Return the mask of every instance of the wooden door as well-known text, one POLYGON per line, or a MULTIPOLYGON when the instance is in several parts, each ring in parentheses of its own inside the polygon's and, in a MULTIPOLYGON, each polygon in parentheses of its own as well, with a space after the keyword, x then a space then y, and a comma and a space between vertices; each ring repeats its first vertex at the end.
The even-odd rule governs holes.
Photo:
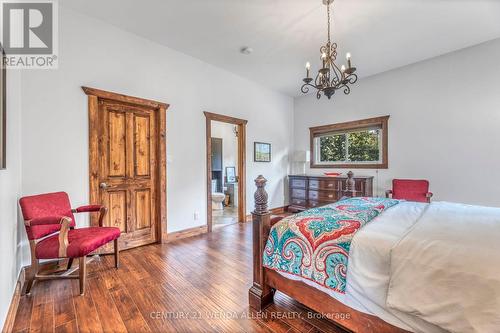
MULTIPOLYGON (((90 203, 106 205, 108 213, 103 222, 104 226, 119 227, 122 233, 119 241, 121 250, 167 240, 166 190, 166 111, 169 105, 159 102, 86 87, 81 87, 88 96, 89 106, 89 169, 90 203)), ((92 216, 91 225, 97 226, 98 222, 96 216, 92 216)), ((112 248, 104 248, 103 252, 109 252, 112 248)))
POLYGON ((99 129, 99 188, 100 202, 108 208, 108 213, 104 221, 104 226, 112 226, 120 228, 122 234, 120 238, 122 248, 129 248, 157 242, 157 193, 157 146, 158 138, 156 124, 157 113, 153 110, 148 108, 133 106, 113 101, 106 101, 100 100, 98 109, 99 129))

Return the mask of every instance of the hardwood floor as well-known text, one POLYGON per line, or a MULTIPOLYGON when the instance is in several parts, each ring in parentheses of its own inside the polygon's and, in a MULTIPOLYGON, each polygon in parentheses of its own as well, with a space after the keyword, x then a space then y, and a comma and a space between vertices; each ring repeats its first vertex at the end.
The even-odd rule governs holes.
POLYGON ((230 225, 216 230, 212 233, 178 241, 164 245, 151 245, 122 252, 120 269, 113 269, 113 256, 106 256, 88 265, 89 276, 85 296, 79 296, 78 280, 64 280, 37 282, 33 288, 32 294, 21 298, 14 326, 14 332, 207 332, 262 332, 295 333, 299 332, 320 333, 340 333, 344 332, 319 315, 309 310, 281 293, 276 294, 275 303, 260 314, 248 308, 248 292, 252 276, 251 223, 230 225))

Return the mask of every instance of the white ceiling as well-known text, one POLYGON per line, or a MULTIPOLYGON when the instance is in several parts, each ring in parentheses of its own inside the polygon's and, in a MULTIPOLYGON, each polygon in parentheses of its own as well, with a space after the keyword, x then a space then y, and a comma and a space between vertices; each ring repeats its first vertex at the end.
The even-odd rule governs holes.
MULTIPOLYGON (((326 41, 326 9, 319 0, 103 0, 66 0, 59 2, 65 6, 103 20, 118 27, 202 60, 291 96, 299 96, 301 79, 305 74, 304 63, 309 60, 315 69, 319 63, 319 47, 326 41), (251 46, 255 52, 250 55, 243 55, 238 51, 244 46, 251 46)), ((347 51, 352 53, 353 64, 358 68, 358 75, 364 77, 444 54, 459 49, 500 37, 500 1, 496 0, 335 0, 333 10, 333 39, 338 42, 342 62, 347 51)), ((478 66, 481 64, 464 64, 464 66, 478 66)))

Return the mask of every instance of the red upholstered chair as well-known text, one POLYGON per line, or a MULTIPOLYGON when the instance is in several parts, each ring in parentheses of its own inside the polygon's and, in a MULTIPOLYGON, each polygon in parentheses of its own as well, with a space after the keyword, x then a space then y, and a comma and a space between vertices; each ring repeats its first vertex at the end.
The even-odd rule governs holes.
POLYGON ((392 194, 392 198, 397 199, 402 199, 410 201, 421 202, 429 202, 434 193, 429 192, 429 182, 426 180, 395 179, 394 178, 393 182, 393 189, 386 191, 386 197, 389 198, 392 194))
POLYGON ((31 256, 31 268, 27 274, 25 293, 29 293, 35 280, 64 279, 80 279, 80 294, 84 295, 85 287, 87 255, 109 242, 114 241, 115 268, 119 266, 119 256, 118 239, 120 235, 120 229, 112 227, 102 227, 103 219, 107 211, 105 207, 98 205, 83 206, 75 209, 71 209, 69 198, 65 192, 51 193, 24 197, 20 199, 20 204, 25 223, 25 227, 30 244, 31 256), (61 258, 69 258, 67 270, 59 274, 39 274, 39 259, 58 259, 61 258), (99 212, 99 227, 92 227, 75 229, 74 213, 82 213, 85 212, 99 212), (79 264, 77 269, 71 269, 74 257, 79 259, 79 264), (78 269, 80 274, 72 274, 78 269))

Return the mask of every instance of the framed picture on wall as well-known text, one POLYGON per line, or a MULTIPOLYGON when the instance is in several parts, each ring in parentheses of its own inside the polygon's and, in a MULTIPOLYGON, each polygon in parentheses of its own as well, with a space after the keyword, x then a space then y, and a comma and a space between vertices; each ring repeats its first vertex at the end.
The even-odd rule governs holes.
POLYGON ((6 69, 5 65, 6 61, 6 56, 2 45, 0 44, 1 57, 0 66, 0 169, 6 169, 6 69))
POLYGON ((236 181, 236 172, 235 167, 227 167, 225 168, 226 174, 226 183, 235 183, 236 181))
POLYGON ((254 142, 254 161, 257 162, 271 162, 271 143, 254 142))

